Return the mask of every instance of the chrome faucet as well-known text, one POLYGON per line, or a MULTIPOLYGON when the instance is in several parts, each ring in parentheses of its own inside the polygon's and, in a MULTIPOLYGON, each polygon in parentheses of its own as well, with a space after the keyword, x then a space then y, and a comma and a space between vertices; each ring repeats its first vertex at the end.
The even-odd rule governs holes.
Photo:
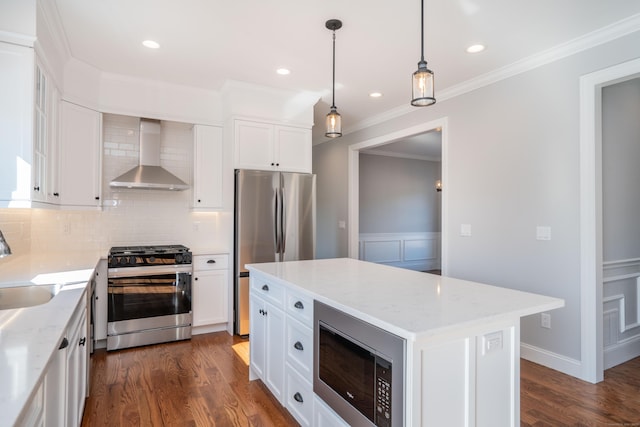
POLYGON ((0 258, 2 258, 12 254, 11 250, 8 244, 3 235, 1 229, 0 231, 0 258))

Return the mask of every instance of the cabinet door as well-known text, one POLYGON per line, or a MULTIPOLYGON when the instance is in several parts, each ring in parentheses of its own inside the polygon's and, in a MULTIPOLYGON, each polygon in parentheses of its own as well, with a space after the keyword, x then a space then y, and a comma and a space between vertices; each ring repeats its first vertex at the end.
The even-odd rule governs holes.
POLYGON ((20 207, 28 207, 31 198, 32 184, 31 167, 33 143, 33 130, 34 104, 34 49, 0 42, 0 115, 2 122, 0 129, 0 200, 3 207, 13 206, 20 207))
POLYGON ((62 399, 66 394, 67 383, 66 372, 67 352, 69 348, 68 343, 68 338, 65 338, 65 344, 55 351, 50 361, 45 375, 44 386, 45 418, 45 425, 56 426, 60 426, 65 425, 65 414, 66 408, 62 399))
POLYGON ((95 207, 100 205, 100 196, 101 190, 100 183, 101 169, 100 164, 101 116, 99 112, 63 101, 62 106, 62 125, 60 147, 61 168, 60 173, 60 193, 61 205, 76 207, 95 207))
POLYGON ((267 365, 265 382, 272 393, 281 404, 284 404, 285 354, 285 316, 283 311, 274 307, 270 304, 266 302, 264 316, 266 319, 266 329, 265 333, 266 339, 266 361, 267 365))
POLYGON ((312 169, 312 134, 310 129, 306 129, 282 126, 275 126, 275 132, 276 148, 275 157, 279 165, 279 170, 283 171, 307 173, 311 173, 312 169))
POLYGON ((194 279, 192 285, 192 298, 193 326, 197 326, 210 325, 227 322, 227 316, 228 298, 227 294, 228 284, 228 274, 226 270, 214 270, 212 271, 194 271, 194 279))
POLYGON ((222 129, 217 127, 197 125, 194 126, 194 161, 193 208, 204 208, 217 209, 223 207, 223 148, 222 129))
POLYGON ((274 130, 273 125, 264 123, 242 121, 238 120, 235 122, 234 137, 235 168, 242 169, 272 170, 277 167, 274 157, 274 130))
POLYGON ((34 139, 33 150, 32 173, 33 186, 31 196, 33 201, 46 201, 47 189, 47 159, 49 135, 49 111, 50 107, 49 94, 49 80, 40 66, 36 64, 35 71, 34 124, 34 139))
POLYGON ((67 385, 65 426, 79 426, 82 419, 86 394, 87 354, 88 346, 86 333, 87 329, 86 318, 86 308, 83 306, 79 321, 72 324, 69 336, 69 346, 67 354, 67 385))
POLYGON ((95 277, 96 282, 95 295, 94 331, 94 340, 107 340, 107 320, 108 302, 107 297, 108 293, 107 260, 101 259, 96 270, 95 277))
POLYGON ((254 296, 250 296, 250 360, 251 372, 264 381, 265 380, 266 366, 266 320, 263 314, 266 304, 262 299, 254 296))

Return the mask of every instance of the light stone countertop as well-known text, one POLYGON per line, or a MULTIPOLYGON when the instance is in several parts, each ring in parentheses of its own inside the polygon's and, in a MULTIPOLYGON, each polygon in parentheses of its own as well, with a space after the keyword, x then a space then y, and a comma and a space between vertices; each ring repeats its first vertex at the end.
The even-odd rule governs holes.
POLYGON ((414 340, 428 336, 480 325, 484 323, 514 318, 563 307, 565 302, 561 299, 468 281, 398 268, 346 258, 253 264, 246 265, 250 272, 265 274, 275 281, 304 290, 318 300, 406 339, 414 340))
POLYGON ((1 416, 0 425, 11 426, 15 423, 43 376, 51 357, 58 348, 63 338, 71 317, 79 303, 85 302, 87 285, 99 260, 107 254, 87 252, 67 253, 57 253, 19 256, 15 255, 0 259, 0 287, 23 285, 66 284, 59 293, 48 302, 34 307, 0 310, 0 411, 1 416))

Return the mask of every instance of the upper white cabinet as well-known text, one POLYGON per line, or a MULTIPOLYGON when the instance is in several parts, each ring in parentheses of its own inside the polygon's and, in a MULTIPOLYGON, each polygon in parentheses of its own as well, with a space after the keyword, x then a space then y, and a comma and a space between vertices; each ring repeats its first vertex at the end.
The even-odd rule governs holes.
POLYGON ((222 128, 212 126, 194 125, 194 166, 193 197, 192 206, 196 209, 221 209, 223 206, 223 147, 222 128))
POLYGON ((101 182, 101 113, 72 103, 63 101, 61 115, 60 162, 60 204, 67 207, 79 208, 100 206, 101 182))
POLYGON ((274 170, 307 173, 311 173, 312 165, 312 138, 311 129, 260 122, 241 120, 234 120, 234 165, 236 169, 274 170))

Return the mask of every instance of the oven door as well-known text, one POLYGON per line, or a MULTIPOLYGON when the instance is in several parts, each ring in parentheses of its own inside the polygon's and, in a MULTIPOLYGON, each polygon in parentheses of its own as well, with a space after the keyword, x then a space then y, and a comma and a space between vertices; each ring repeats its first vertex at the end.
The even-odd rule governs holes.
MULTIPOLYGON (((125 322, 134 323, 140 320, 144 323, 148 323, 155 318, 172 318, 184 320, 171 320, 170 323, 191 323, 191 265, 179 266, 137 267, 110 269, 108 276, 108 318, 109 328, 111 333, 125 332, 123 328, 129 329, 125 322)), ((172 325, 159 325, 155 327, 168 326, 172 325)))

